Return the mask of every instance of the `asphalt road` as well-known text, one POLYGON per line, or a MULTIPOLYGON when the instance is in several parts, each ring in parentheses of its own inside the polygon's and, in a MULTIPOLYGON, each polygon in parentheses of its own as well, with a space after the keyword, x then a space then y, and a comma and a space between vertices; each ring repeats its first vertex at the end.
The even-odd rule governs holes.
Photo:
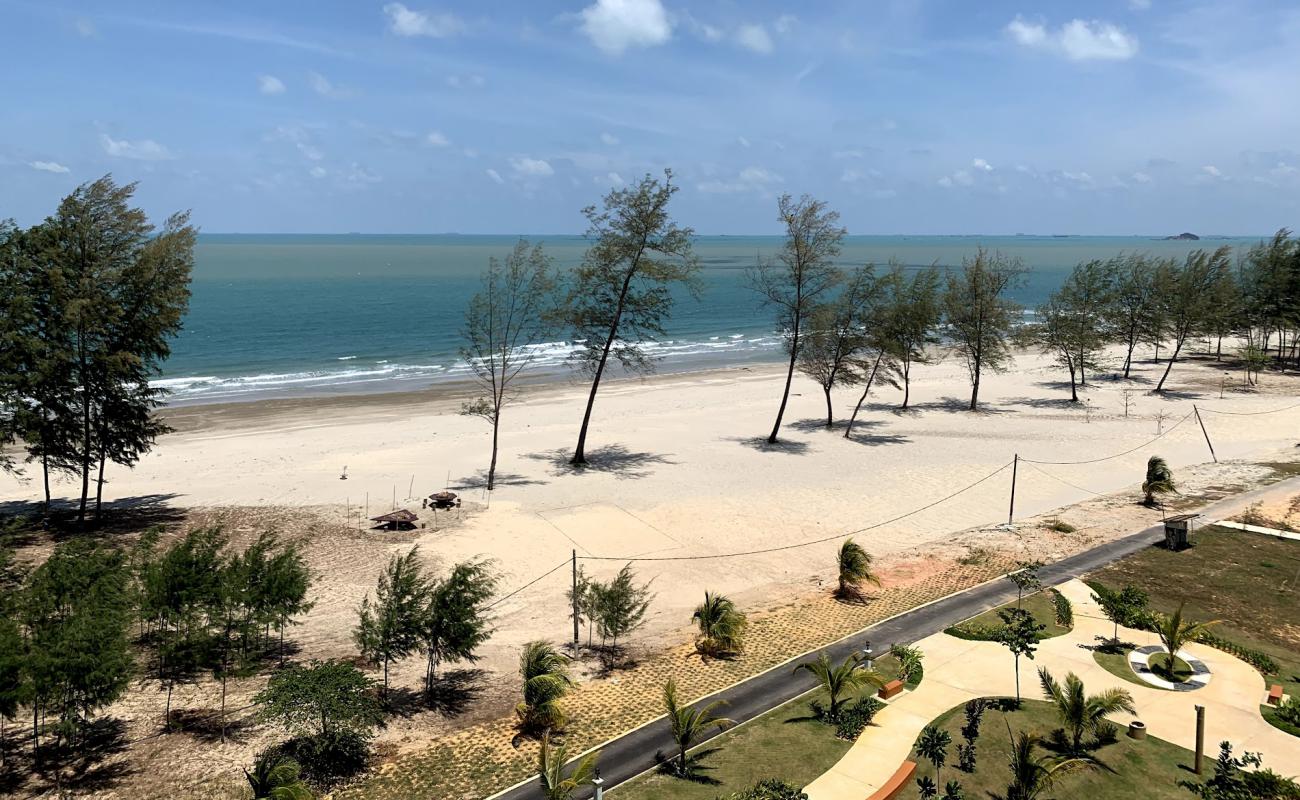
MULTIPOLYGON (((863 630, 823 649, 833 661, 840 661, 870 644, 877 654, 883 654, 892 643, 910 644, 1015 598, 1016 589, 1009 581, 997 580, 949 596, 863 630)), ((815 688, 816 680, 805 671, 793 672, 793 663, 771 669, 708 698, 726 700, 725 715, 739 723, 753 719, 815 688)), ((606 791, 656 766, 656 753, 671 754, 675 748, 666 720, 662 718, 613 740, 601 748, 599 767, 606 791)), ((1163 540, 1163 525, 1156 525, 1045 566, 1038 571, 1043 585, 1052 586, 1093 571, 1163 540)), ((492 800, 540 800, 543 796, 536 779, 495 794, 492 800)), ((1278 488, 1278 484, 1224 500, 1236 504, 1278 488)), ((1212 515, 1217 504, 1212 504, 1201 512, 1212 515)), ((590 789, 578 796, 591 797, 590 789)))

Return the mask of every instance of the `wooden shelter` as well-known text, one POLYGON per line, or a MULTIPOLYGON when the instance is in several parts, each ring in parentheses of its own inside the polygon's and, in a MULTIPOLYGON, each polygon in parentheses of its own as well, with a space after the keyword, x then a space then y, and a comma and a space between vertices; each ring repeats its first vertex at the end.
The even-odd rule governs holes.
POLYGON ((414 513, 405 509, 398 509, 391 512, 371 518, 372 522, 376 523, 375 528, 381 528, 387 530, 409 530, 415 528, 419 517, 414 513))
POLYGON ((1189 547, 1191 543, 1189 539, 1194 527, 1194 520, 1200 516, 1199 514, 1184 514, 1165 518, 1164 525, 1165 541, 1167 549, 1177 551, 1189 547))

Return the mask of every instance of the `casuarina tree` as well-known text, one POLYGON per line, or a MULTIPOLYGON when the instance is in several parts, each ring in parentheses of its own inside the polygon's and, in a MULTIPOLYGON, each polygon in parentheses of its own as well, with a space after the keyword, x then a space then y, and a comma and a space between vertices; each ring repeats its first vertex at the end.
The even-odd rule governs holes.
POLYGON ((613 190, 604 198, 602 210, 592 206, 583 210, 589 224, 587 235, 591 243, 580 266, 575 270, 562 315, 569 322, 577 346, 571 361, 591 376, 591 384, 575 450, 570 461, 575 465, 587 464, 585 445, 597 392, 611 356, 628 372, 641 373, 652 370, 654 362, 644 344, 664 334, 664 325, 675 303, 674 289, 683 286, 695 292, 698 264, 692 248, 693 230, 679 227, 669 214, 668 204, 678 189, 673 183, 671 171, 666 170, 662 181, 648 175, 632 186, 613 190))
POLYGON ((974 258, 965 259, 960 271, 949 274, 944 300, 946 331, 968 370, 972 389, 969 410, 977 410, 981 382, 985 372, 1004 372, 1011 360, 1010 335, 1021 308, 1007 296, 1009 291, 1019 286, 1027 271, 1022 262, 980 249, 974 258))
POLYGON ((766 304, 776 309, 778 329, 782 332, 788 359, 788 367, 780 402, 772 430, 767 439, 769 444, 776 444, 787 404, 794 373, 803 345, 804 327, 827 293, 843 279, 843 274, 833 263, 839 254, 846 230, 838 224, 840 216, 821 202, 806 195, 795 201, 788 193, 778 200, 778 216, 785 229, 786 241, 774 261, 762 261, 748 272, 749 283, 766 304))
POLYGON ((462 413, 482 417, 492 428, 492 445, 486 483, 488 491, 494 488, 498 456, 500 423, 504 407, 515 398, 515 382, 544 352, 539 346, 547 341, 554 327, 555 281, 550 260, 540 244, 530 247, 526 240, 520 240, 502 262, 492 257, 483 276, 481 289, 470 301, 466 311, 461 352, 483 395, 463 405, 462 413))

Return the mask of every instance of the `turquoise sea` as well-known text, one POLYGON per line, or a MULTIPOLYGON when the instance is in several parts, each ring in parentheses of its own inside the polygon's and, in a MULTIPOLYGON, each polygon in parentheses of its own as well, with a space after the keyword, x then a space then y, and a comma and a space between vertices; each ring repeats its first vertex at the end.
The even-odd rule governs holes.
MULTIPOLYGON (((172 404, 418 389, 467 375, 458 352, 463 311, 490 256, 504 257, 518 236, 406 235, 264 235, 204 234, 198 241, 190 312, 157 384, 172 390, 172 404)), ((758 236, 706 236, 696 240, 704 287, 701 299, 681 296, 664 341, 652 345, 663 371, 682 371, 780 359, 779 342, 771 317, 745 283, 745 268, 778 251, 781 238, 758 236)), ((1244 250, 1262 237, 1207 237, 1198 242, 1135 237, 963 236, 855 236, 847 238, 840 261, 846 267, 894 260, 909 266, 957 266, 981 246, 1023 259, 1031 274, 1014 298, 1030 308, 1043 301, 1076 263, 1132 250, 1179 257, 1196 248, 1228 245, 1244 250)), ((532 236, 530 241, 543 241, 560 268, 578 264, 587 242, 580 236, 532 236)), ((539 365, 542 374, 561 374, 571 345, 559 340, 549 344, 539 365)))

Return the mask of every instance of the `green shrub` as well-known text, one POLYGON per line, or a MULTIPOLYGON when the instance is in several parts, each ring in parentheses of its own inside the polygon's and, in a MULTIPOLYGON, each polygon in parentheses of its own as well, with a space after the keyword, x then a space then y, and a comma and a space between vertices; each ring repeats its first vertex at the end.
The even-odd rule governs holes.
POLYGON ((1300 698, 1292 697, 1276 709, 1275 713, 1278 718, 1291 725, 1296 727, 1300 727, 1300 698))
POLYGON ((1068 628, 1072 628, 1073 624, 1073 620, 1072 605, 1069 599, 1055 589, 1050 589, 1049 591, 1053 601, 1057 625, 1068 628))
POLYGON ((364 770, 370 754, 371 738, 369 734, 357 731, 348 730, 292 739, 279 746, 279 751, 300 764, 302 779, 319 788, 327 788, 364 770))
POLYGON ((807 794, 795 787, 783 781, 775 779, 766 779, 760 781, 751 788, 723 796, 719 796, 717 800, 807 800, 807 794))
POLYGON ((836 737, 854 742, 879 711, 886 705, 874 697, 864 697, 855 703, 840 710, 836 724, 836 737))
POLYGON ((898 661, 899 667, 899 678, 910 688, 915 688, 920 682, 923 676, 924 670, 922 663, 923 653, 919 648, 894 643, 890 648, 890 655, 898 661))
POLYGON ((978 641, 996 641, 997 637, 1002 629, 1002 625, 976 625, 963 623, 945 629, 944 633, 960 639, 978 641))
POLYGON ((1076 527, 1057 518, 1046 520, 1044 527, 1052 531, 1062 533, 1073 533, 1077 531, 1076 527))

